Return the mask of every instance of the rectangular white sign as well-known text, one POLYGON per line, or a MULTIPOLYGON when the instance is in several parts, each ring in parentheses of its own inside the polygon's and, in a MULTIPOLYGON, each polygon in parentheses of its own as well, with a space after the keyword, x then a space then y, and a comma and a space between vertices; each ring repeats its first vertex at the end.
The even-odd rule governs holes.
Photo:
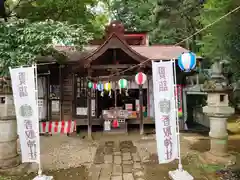
POLYGON ((38 110, 36 93, 34 67, 23 67, 19 68, 10 69, 11 80, 16 114, 20 142, 22 157, 22 162, 34 162, 39 163, 40 159, 39 124, 38 110))
POLYGON ((173 63, 172 61, 156 62, 152 62, 153 86, 154 105, 155 113, 155 120, 156 136, 159 164, 168 163, 179 157, 178 156, 178 145, 176 127, 176 103, 174 97, 174 80, 173 63))

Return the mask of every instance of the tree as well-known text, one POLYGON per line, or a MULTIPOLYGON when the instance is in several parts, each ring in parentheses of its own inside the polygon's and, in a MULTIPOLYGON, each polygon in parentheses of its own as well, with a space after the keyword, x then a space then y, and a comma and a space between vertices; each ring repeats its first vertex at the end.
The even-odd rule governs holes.
MULTIPOLYGON (((240 10, 226 17, 215 24, 202 33, 202 38, 200 42, 201 48, 201 55, 213 61, 227 60, 230 62, 231 70, 234 74, 234 79, 239 79, 240 75, 239 69, 240 67, 240 62, 239 58, 240 54, 240 23, 238 19, 240 15, 240 10)), ((215 21, 222 16, 226 14, 235 8, 240 6, 240 2, 237 0, 208 0, 204 6, 203 12, 200 17, 201 23, 205 26, 215 21)))
POLYGON ((122 0, 124 1, 118 0, 114 0, 112 1, 106 1, 108 5, 109 10, 111 14, 111 17, 122 22, 127 30, 132 31, 130 30, 144 31, 148 31, 152 30, 152 18, 154 7, 156 0, 122 0))
POLYGON ((104 10, 102 11, 97 10, 97 6, 99 9, 99 1, 93 0, 88 0, 84 1, 80 0, 33 0, 6 0, 5 5, 6 10, 5 12, 8 22, 0 24, 0 52, 1 64, 0 62, 2 76, 8 72, 8 67, 11 66, 11 67, 21 65, 30 64, 35 61, 38 56, 53 55, 58 61, 66 58, 65 54, 57 51, 53 48, 52 44, 53 39, 57 39, 74 44, 75 48, 81 49, 83 45, 87 44, 90 39, 102 36, 104 26, 107 21, 107 17, 104 10))
MULTIPOLYGON (((154 16, 155 28, 152 33, 152 38, 154 42, 158 43, 169 44, 173 44, 177 43, 195 33, 200 26, 198 19, 196 17, 198 16, 202 6, 198 1, 192 0, 158 0, 157 3, 154 16)), ((195 35, 192 39, 188 40, 181 44, 182 45, 189 49, 196 52, 197 50, 196 41, 197 37, 195 35)))
MULTIPOLYGON (((201 47, 201 52, 203 57, 204 56, 210 58, 213 60, 217 59, 217 60, 226 58, 225 54, 226 56, 224 45, 224 39, 226 38, 225 34, 226 30, 228 18, 226 18, 217 23, 210 27, 202 33, 201 47)), ((205 5, 200 17, 201 22, 204 27, 210 24, 216 20, 220 17, 227 13, 229 7, 228 7, 231 0, 208 0, 206 4, 205 5)))
POLYGON ((102 1, 94 0, 36 0, 14 0, 16 1, 11 0, 7 0, 6 3, 8 17, 13 15, 20 19, 27 19, 32 22, 43 21, 47 19, 51 19, 55 21, 60 21, 64 22, 66 21, 70 24, 79 24, 83 25, 86 31, 93 33, 97 37, 102 36, 103 32, 104 25, 106 24, 108 19, 106 13, 103 11, 96 11, 94 7, 99 7, 99 2, 102 1))
MULTIPOLYGON (((122 21, 128 30, 149 31, 150 39, 150 44, 174 44, 194 33, 198 29, 200 25, 197 17, 201 8, 201 4, 195 0, 140 0, 140 2, 135 0, 126 0, 122 1, 114 0, 109 3, 110 9, 109 11, 112 12, 112 16, 116 19, 122 21)), ((194 38, 186 43, 186 47, 195 50, 197 49, 195 39, 196 41, 197 37, 192 37, 194 38)))
POLYGON ((9 20, 9 22, 3 23, 0 24, 0 52, 1 64, 0 62, 2 76, 7 75, 8 71, 8 67, 13 67, 23 65, 28 65, 34 62, 38 56, 42 56, 51 55, 55 57, 59 61, 66 57, 65 54, 63 54, 54 49, 53 43, 53 38, 62 40, 64 42, 68 42, 74 44, 75 48, 80 50, 91 38, 91 34, 85 31, 82 25, 71 25, 65 22, 60 22, 49 20, 38 22, 31 22, 27 20, 9 20))

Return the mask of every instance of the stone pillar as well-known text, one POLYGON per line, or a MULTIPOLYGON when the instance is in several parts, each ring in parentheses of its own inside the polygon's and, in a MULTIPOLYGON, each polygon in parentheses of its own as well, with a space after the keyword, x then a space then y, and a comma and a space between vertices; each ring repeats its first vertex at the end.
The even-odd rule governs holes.
POLYGON ((0 94, 0 169, 8 168, 16 166, 20 164, 20 159, 17 152, 17 125, 15 113, 15 109, 13 100, 13 96, 10 94, 0 94))
POLYGON ((230 107, 229 106, 228 91, 231 90, 227 84, 224 77, 221 72, 221 67, 219 63, 215 63, 212 67, 212 73, 211 80, 204 84, 204 91, 208 93, 207 102, 207 106, 203 107, 203 112, 209 117, 210 125, 210 130, 209 134, 210 138, 210 151, 204 154, 202 159, 208 163, 215 164, 223 164, 225 165, 230 164, 234 164, 236 160, 235 157, 228 154, 228 143, 227 122, 227 118, 233 114, 234 114, 234 108, 230 107))

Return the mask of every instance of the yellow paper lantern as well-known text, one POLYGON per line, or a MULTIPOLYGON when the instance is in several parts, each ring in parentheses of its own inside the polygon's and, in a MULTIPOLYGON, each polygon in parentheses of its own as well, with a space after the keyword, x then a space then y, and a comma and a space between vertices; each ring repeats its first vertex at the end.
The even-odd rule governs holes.
POLYGON ((109 97, 111 97, 111 83, 109 82, 104 84, 104 89, 107 91, 109 91, 109 97))
POLYGON ((111 83, 109 82, 104 84, 104 89, 107 91, 111 91, 111 83))

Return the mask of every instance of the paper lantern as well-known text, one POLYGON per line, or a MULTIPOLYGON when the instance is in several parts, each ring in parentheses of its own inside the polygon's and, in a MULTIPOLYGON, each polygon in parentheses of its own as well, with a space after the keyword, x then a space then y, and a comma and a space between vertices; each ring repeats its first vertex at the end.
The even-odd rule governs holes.
POLYGON ((188 53, 183 53, 179 56, 178 61, 178 65, 180 69, 186 72, 188 72, 193 69, 195 68, 196 64, 196 56, 195 54, 191 52, 186 52, 188 53))
POLYGON ((139 85, 143 85, 146 81, 147 78, 145 74, 141 72, 140 72, 136 74, 135 78, 135 82, 139 85))
POLYGON ((109 82, 104 84, 104 88, 106 91, 110 91, 111 89, 111 83, 109 82))
POLYGON ((178 112, 178 116, 180 119, 183 115, 182 109, 179 109, 178 112))
POLYGON ((98 83, 97 86, 97 90, 99 91, 103 91, 104 89, 104 87, 102 83, 98 83))
POLYGON ((93 83, 93 89, 95 89, 96 91, 97 87, 97 83, 93 83))
POLYGON ((111 97, 111 83, 109 82, 104 84, 104 89, 107 91, 109 91, 109 97, 111 97))
POLYGON ((125 88, 127 88, 127 80, 125 79, 121 79, 118 81, 119 87, 120 89, 125 88))
POLYGON ((93 87, 93 83, 92 82, 88 82, 88 88, 92 89, 91 88, 93 87))
POLYGON ((104 94, 103 89, 104 91, 104 85, 101 83, 100 82, 97 86, 98 91, 101 91, 101 96, 105 95, 104 94))

